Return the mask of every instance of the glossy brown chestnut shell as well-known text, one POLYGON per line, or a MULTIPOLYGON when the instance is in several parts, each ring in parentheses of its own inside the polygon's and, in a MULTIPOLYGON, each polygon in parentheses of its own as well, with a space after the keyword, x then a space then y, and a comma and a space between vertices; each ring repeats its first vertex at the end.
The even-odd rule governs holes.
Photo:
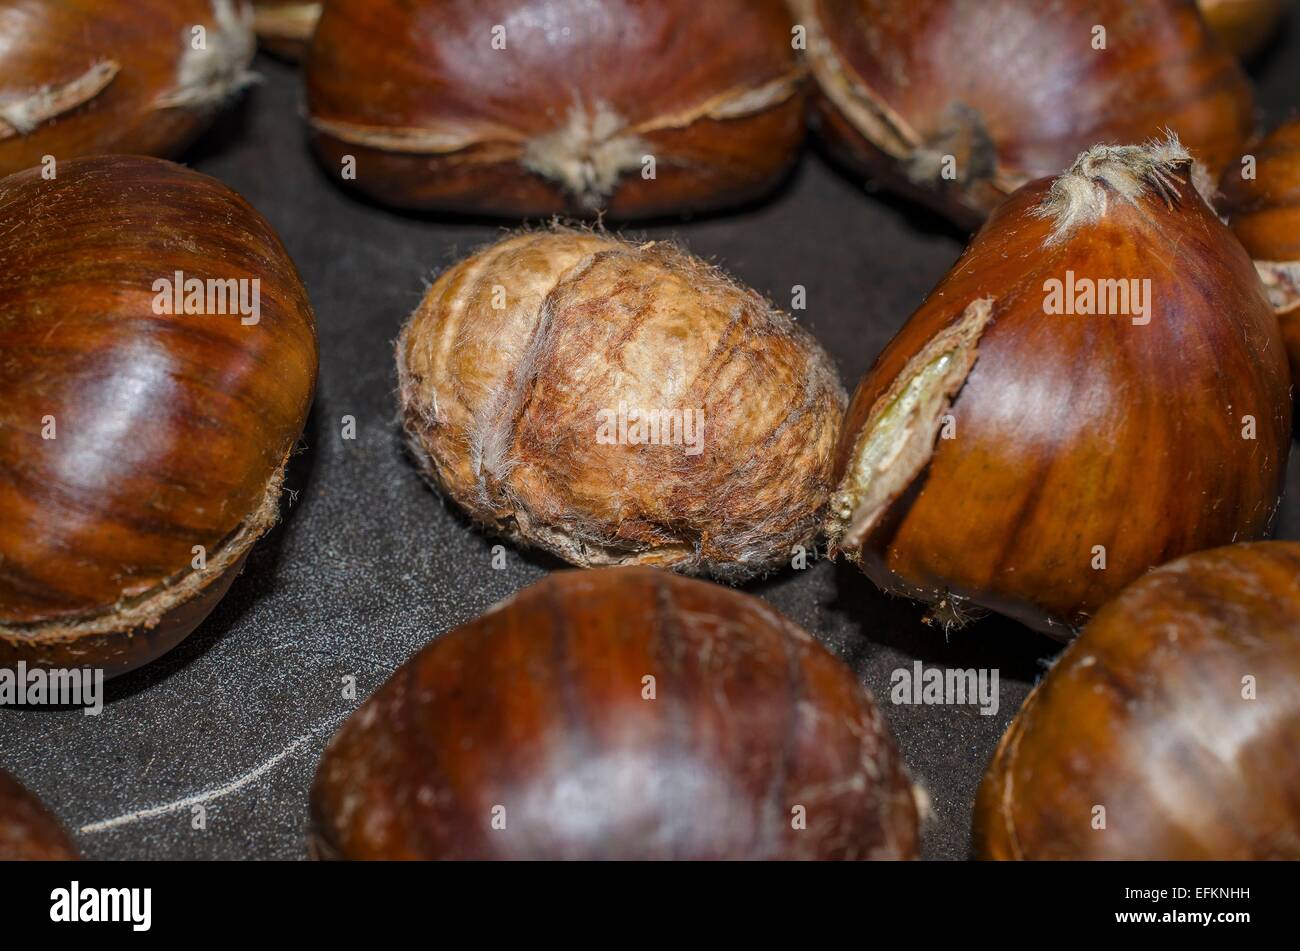
POLYGON ((1232 229, 1252 257, 1279 317, 1291 362, 1293 377, 1300 379, 1300 120, 1292 120, 1283 124, 1247 151, 1254 158, 1253 177, 1244 177, 1245 165, 1230 165, 1221 181, 1222 205, 1227 212, 1232 229))
POLYGON ((0 4, 0 147, 0 176, 34 166, 50 155, 58 162, 84 155, 114 153, 175 156, 205 128, 218 108, 254 78, 247 68, 255 52, 250 7, 242 0, 25 0, 0 4))
POLYGON ((795 159, 804 129, 804 72, 793 48, 789 17, 780 0, 656 0, 336 0, 326 5, 314 36, 306 72, 309 119, 325 167, 339 175, 346 155, 356 157, 354 186, 386 203, 413 208, 523 216, 606 212, 621 219, 702 210, 749 200, 773 186, 795 159))
POLYGON ((795 19, 807 32, 807 58, 820 91, 815 103, 820 133, 833 151, 855 168, 970 228, 976 228, 1007 194, 1033 179, 1058 173, 1092 144, 1141 141, 1168 128, 1180 136, 1195 157, 1217 175, 1238 153, 1253 127, 1253 94, 1237 60, 1223 49, 1187 0, 1064 0, 1047 4, 1039 0, 790 0, 795 19))
POLYGON ((165 160, 116 156, 65 161, 52 181, 35 168, 0 180, 0 563, 0 663, 103 667, 110 676, 146 662, 172 647, 206 616, 237 573, 251 545, 276 520, 284 464, 304 426, 317 368, 314 319, 297 272, 269 224, 228 186, 165 160), (186 281, 241 281, 261 299, 256 320, 242 313, 164 313, 158 281, 174 282, 178 271, 186 281))
POLYGON ((1279 505, 1290 441, 1290 379, 1278 326, 1248 255, 1194 188, 1186 151, 1170 140, 1145 147, 1095 147, 1057 180, 1044 179, 1019 189, 993 215, 946 277, 883 352, 852 398, 840 445, 840 484, 830 503, 830 540, 883 588, 927 601, 946 624, 987 608, 1064 639, 1126 585, 1155 565, 1195 550, 1267 536, 1279 505))
POLYGON ((1000 743, 978 794, 974 827, 975 848, 980 857, 996 859, 1116 859, 1191 860, 1300 859, 1300 543, 1264 542, 1231 546, 1191 555, 1146 574, 1101 611, 1030 695, 1000 743))
POLYGON ((4 771, 0 769, 0 862, 76 860, 80 858, 78 850, 64 827, 35 796, 4 771))
POLYGON ((1280 21, 1291 4, 1289 0, 1198 0, 1198 5, 1204 17, 1214 32, 1227 47, 1239 56, 1246 57, 1260 50, 1276 31, 1280 21))
POLYGON ((916 857, 919 819, 910 784, 885 722, 850 670, 803 631, 755 597, 652 568, 616 568, 553 573, 480 617, 435 640, 413 657, 345 723, 324 753, 310 796, 317 855, 353 859, 887 859, 916 857))
POLYGON ((411 454, 433 483, 485 528, 582 566, 647 564, 738 581, 788 564, 798 545, 809 552, 816 543, 833 479, 834 456, 845 400, 833 363, 811 335, 758 295, 668 243, 634 244, 600 233, 554 230, 510 236, 457 264, 438 279, 404 329, 396 347, 401 408, 411 454))
POLYGON ((300 0, 254 0, 254 27, 259 41, 262 46, 279 57, 294 62, 301 60, 306 53, 321 13, 323 3, 300 0))

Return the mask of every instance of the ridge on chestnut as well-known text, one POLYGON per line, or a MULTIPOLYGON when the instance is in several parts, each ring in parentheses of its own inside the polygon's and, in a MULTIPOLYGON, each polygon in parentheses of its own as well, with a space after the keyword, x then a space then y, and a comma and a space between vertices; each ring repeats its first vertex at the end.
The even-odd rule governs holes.
POLYGON ((650 4, 631 0, 476 0, 331 0, 323 9, 306 62, 307 115, 314 145, 324 167, 370 197, 397 207, 520 218, 554 215, 628 219, 706 211, 751 200, 772 189, 796 160, 805 132, 805 73, 791 43, 791 24, 782 0, 656 0, 650 4))
POLYGON ((53 159, 59 162, 81 156, 125 153, 175 157, 207 127, 218 110, 257 78, 249 69, 255 50, 251 8, 245 0, 28 0, 0 5, 0 149, 0 177, 53 159))

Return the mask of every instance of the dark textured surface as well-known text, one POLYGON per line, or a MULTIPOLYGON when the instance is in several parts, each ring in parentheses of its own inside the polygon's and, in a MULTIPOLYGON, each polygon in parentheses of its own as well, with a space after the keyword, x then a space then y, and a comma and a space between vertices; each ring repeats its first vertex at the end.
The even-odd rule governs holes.
MULTIPOLYGON (((322 371, 314 413, 289 479, 297 495, 281 526, 255 549, 244 573, 206 624, 174 654, 109 686, 110 702, 98 719, 74 711, 0 710, 0 761, 65 820, 90 858, 303 858, 307 787, 324 742, 358 701, 343 699, 341 678, 355 675, 360 699, 429 638, 471 618, 555 565, 510 549, 503 570, 492 569, 492 541, 475 532, 426 487, 403 455, 396 425, 391 343, 435 272, 502 230, 499 224, 406 216, 363 203, 334 185, 309 156, 298 114, 297 72, 263 57, 257 65, 267 79, 188 156, 194 167, 226 180, 271 220, 300 267, 319 321, 322 371), (192 801, 206 805, 206 830, 192 829, 192 801), (342 440, 340 419, 355 416, 356 441, 342 440)), ((923 841, 928 858, 965 858, 975 787, 997 740, 1056 644, 1007 622, 984 620, 948 637, 921 624, 919 607, 884 597, 853 568, 824 562, 749 586, 845 658, 881 703, 916 779, 927 789, 934 808, 923 841), (890 673, 919 659, 928 665, 1000 669, 1000 709, 984 718, 972 707, 889 704, 890 673)), ((656 238, 675 237, 788 308, 793 284, 807 287, 807 310, 797 315, 828 346, 849 388, 962 249, 962 237, 913 206, 871 194, 810 153, 776 198, 740 213, 637 229, 656 238)), ((1287 35, 1254 70, 1270 123, 1286 115, 1300 80, 1300 16, 1291 16, 1287 35)), ((1300 467, 1295 452, 1280 535, 1300 538, 1300 467)))

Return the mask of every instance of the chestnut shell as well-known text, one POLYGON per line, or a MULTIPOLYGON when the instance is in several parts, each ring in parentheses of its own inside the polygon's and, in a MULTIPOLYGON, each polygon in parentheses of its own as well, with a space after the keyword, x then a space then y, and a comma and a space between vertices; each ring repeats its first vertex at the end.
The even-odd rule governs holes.
POLYGON ((298 62, 306 55, 324 3, 305 0, 253 0, 254 10, 254 26, 261 46, 275 55, 290 62, 298 62))
POLYGON ((307 105, 317 150, 330 174, 339 175, 345 155, 356 157, 355 187, 384 202, 402 207, 515 216, 611 214, 622 219, 703 210, 745 201, 771 188, 793 162, 804 135, 804 71, 792 47, 789 17, 780 0, 655 0, 334 0, 322 11, 306 67, 307 105), (655 156, 655 176, 645 177, 644 156, 655 156))
POLYGON ((59 161, 92 154, 129 153, 175 156, 206 128, 216 110, 254 78, 247 68, 255 53, 250 7, 242 0, 25 0, 0 4, 0 165, 1 176, 39 164, 47 154, 59 161), (193 48, 191 28, 200 25, 206 30, 204 49, 193 48))
POLYGON ((71 838, 57 818, 51 814, 38 798, 4 771, 0 769, 0 862, 75 860, 80 858, 79 852, 71 838))
POLYGON ((1259 51, 1274 34, 1291 4, 1291 0, 1198 0, 1198 5, 1207 23, 1224 44, 1238 56, 1248 57, 1259 51))
POLYGON ((1300 119, 1293 119, 1283 124, 1246 151, 1255 158, 1254 178, 1243 178, 1243 166, 1234 164, 1226 170, 1221 182, 1222 204, 1235 234, 1256 262, 1278 315, 1290 358, 1293 377, 1300 380, 1300 119))
POLYGON ((1238 154, 1254 123, 1252 90, 1236 59, 1223 50, 1188 0, 1063 0, 1047 4, 1039 0, 790 0, 796 21, 808 28, 808 58, 820 89, 814 108, 821 138, 849 165, 974 230, 1010 191, 1034 179, 1060 172, 1081 151, 1097 143, 1136 142, 1170 128, 1216 176, 1238 154), (955 179, 943 178, 940 159, 947 154, 956 159, 955 179), (1093 27, 1106 27, 1106 51, 1093 49, 1093 27))
POLYGON ((317 370, 314 318, 296 269, 269 224, 237 194, 216 180, 158 158, 90 157, 60 164, 57 179, 45 180, 37 168, 0 180, 0 399, 0 662, 103 666, 110 675, 135 667, 167 650, 207 615, 237 572, 250 545, 275 521, 284 462, 303 429, 317 370), (241 314, 156 314, 156 280, 185 278, 260 280, 260 321, 244 325, 241 314), (192 569, 196 544, 206 551, 206 569, 192 569))
POLYGON ((482 526, 581 566, 647 564, 737 581, 789 564, 795 546, 814 547, 830 489, 844 397, 833 363, 811 334, 756 294, 667 242, 634 244, 600 233, 554 229, 511 236, 467 258, 440 276, 402 332, 396 349, 402 414, 412 455, 435 484, 482 526), (677 413, 694 421, 689 449, 683 425, 678 442, 622 439, 610 422, 623 406, 631 412, 677 413))
POLYGON ((1102 610, 1035 688, 1000 743, 978 794, 974 825, 975 847, 980 857, 998 859, 1113 859, 1192 860, 1300 859, 1300 543, 1264 542, 1229 546, 1188 556, 1148 573, 1102 610), (1104 807, 1104 828, 1096 828, 1097 806, 1104 807), (1247 699, 1247 676, 1254 679, 1255 699, 1247 699))
MULTIPOLYGON (((1053 241, 1053 180, 1044 179, 1019 189, 990 218, 949 273, 881 354, 851 399, 840 444, 840 490, 831 497, 831 540, 881 587, 937 605, 936 618, 957 624, 980 609, 996 611, 1064 640, 1126 585, 1154 566, 1189 552, 1269 535, 1283 490, 1291 433, 1290 379, 1278 326, 1249 257, 1196 191, 1186 161, 1166 165, 1134 201, 1125 200, 1104 178, 1117 175, 1116 156, 1153 156, 1166 146, 1098 148, 1085 153, 1067 175, 1075 193, 1094 189, 1104 211, 1053 241), (912 440, 916 463, 871 521, 853 516, 861 499, 846 489, 881 414, 926 353, 969 322, 981 307, 987 308, 978 341, 960 348, 973 365, 941 394, 953 438, 917 427, 912 440), (1065 281, 1072 272, 1076 281, 1149 280, 1150 323, 1138 326, 1129 315, 1045 314, 1047 280, 1065 281)), ((871 477, 870 483, 893 477, 892 464, 871 477)))
POLYGON ((440 637, 415 655, 345 723, 324 753, 310 796, 316 855, 350 859, 633 859, 912 858, 918 851, 917 811, 908 780, 884 720, 849 670, 804 632, 757 599, 733 590, 645 567, 555 572, 475 620, 440 637), (794 828, 797 806, 804 808, 807 828, 794 828), (647 677, 653 677, 653 699, 646 699, 647 677))

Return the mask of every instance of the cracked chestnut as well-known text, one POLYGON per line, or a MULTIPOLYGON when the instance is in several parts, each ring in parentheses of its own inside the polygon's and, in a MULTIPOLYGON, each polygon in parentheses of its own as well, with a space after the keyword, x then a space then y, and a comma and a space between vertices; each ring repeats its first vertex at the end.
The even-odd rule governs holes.
POLYGON ((0 4, 0 148, 0 176, 34 166, 51 156, 58 162, 90 154, 131 153, 175 156, 207 127, 218 108, 254 78, 248 69, 255 51, 250 6, 240 0, 27 0, 0 4))
POLYGON ((1191 555, 1148 573, 1105 607, 1033 690, 1000 743, 978 794, 974 827, 975 850, 981 857, 995 859, 1227 860, 1300 859, 1300 563, 1300 545, 1289 541, 1234 545, 1191 555))
POLYGON ((1198 193, 1187 151, 1172 139, 1143 146, 1098 146, 1085 152, 1065 175, 1025 185, 996 211, 945 278, 882 353, 852 398, 840 443, 840 483, 830 503, 830 541, 883 588, 931 603, 934 618, 951 624, 984 610, 999 612, 1059 638, 1067 638, 1123 587, 1155 565, 1197 550, 1267 536, 1278 510, 1291 438, 1290 377, 1278 324, 1248 255, 1198 193))
POLYGON ((1037 0, 790 0, 796 21, 807 30, 807 58, 819 89, 815 110, 821 136, 847 164, 973 230, 1006 195, 1033 179, 1058 173, 1093 143, 1137 142, 1170 128, 1216 176, 1236 156, 1253 127, 1253 92, 1236 59, 1220 46, 1191 3, 1181 0, 1064 0, 1047 4, 1037 0))
POLYGON ((430 480, 479 524, 516 542, 536 546, 579 566, 649 564, 738 581, 787 564, 798 548, 813 549, 830 491, 844 396, 833 363, 812 336, 757 294, 668 243, 632 244, 604 234, 558 230, 510 236, 463 261, 440 276, 404 329, 396 347, 401 408, 411 453, 430 480))
POLYGON ((0 180, 0 626, 0 665, 95 666, 112 675, 145 663, 180 642, 212 609, 235 577, 251 547, 277 518, 284 465, 303 428, 318 366, 313 315, 298 274, 270 225, 232 190, 215 180, 158 158, 110 156, 60 162, 57 178, 46 180, 38 167, 0 180))
POLYGON ((4 771, 0 769, 0 862, 75 860, 80 858, 78 850, 67 832, 59 821, 38 798, 4 771))
POLYGON ((316 857, 352 859, 894 859, 917 856, 918 811, 905 770, 882 716, 850 670, 806 633, 755 597, 648 567, 555 572, 471 622, 436 639, 401 667, 342 727, 326 749, 311 790, 312 841, 316 857))
POLYGON ((655 0, 334 0, 325 6, 313 39, 306 71, 308 114, 314 142, 326 168, 380 201, 409 208, 517 216, 609 214, 623 219, 704 210, 748 200, 771 188, 794 161, 804 133, 804 78, 782 0, 655 0))

